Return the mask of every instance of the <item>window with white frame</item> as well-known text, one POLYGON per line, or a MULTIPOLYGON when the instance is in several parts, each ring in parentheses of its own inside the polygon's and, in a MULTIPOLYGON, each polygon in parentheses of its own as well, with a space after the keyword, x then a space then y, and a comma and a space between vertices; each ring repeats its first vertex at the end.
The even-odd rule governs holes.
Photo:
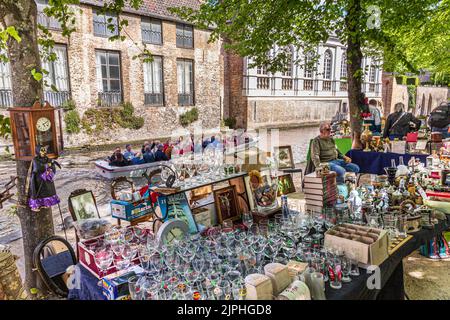
POLYGON ((161 20, 157 19, 149 18, 145 18, 143 17, 141 21, 141 23, 142 39, 144 43, 158 44, 162 44, 162 24, 161 20))
POLYGON ((153 61, 149 62, 145 62, 143 65, 144 77, 144 99, 146 105, 163 105, 163 76, 162 57, 158 56, 153 56, 153 61))
POLYGON ((285 69, 282 73, 283 76, 288 77, 292 77, 293 61, 293 50, 290 46, 289 48, 286 48, 285 50, 287 57, 287 62, 285 68, 285 69))
POLYGON ((313 54, 309 53, 305 56, 304 73, 304 77, 307 78, 312 78, 313 76, 313 69, 314 67, 312 65, 312 55, 313 54))
POLYGON ((99 105, 109 106, 118 104, 122 102, 121 84, 120 63, 120 56, 119 52, 103 50, 96 50, 96 59, 97 87, 99 95, 99 105))
POLYGON ((347 54, 344 52, 342 56, 341 64, 340 77, 342 79, 346 79, 347 77, 347 54))
POLYGON ((376 73, 377 69, 376 65, 372 64, 371 66, 370 64, 369 75, 369 82, 374 83, 376 80, 376 73))
POLYGON ((9 62, 1 62, 0 60, 0 107, 8 107, 12 106, 12 97, 11 78, 10 67, 9 62))
MULTIPOLYGON (((60 44, 56 44, 51 50, 52 53, 54 53, 56 59, 54 61, 47 59, 42 59, 42 66, 48 73, 44 75, 45 84, 49 87, 55 87, 59 91, 68 92, 69 90, 68 66, 67 61, 67 50, 66 45, 60 44)), ((50 90, 50 88, 45 88, 46 90, 50 90)))
POLYGON ((266 75, 268 74, 267 67, 266 65, 261 65, 263 66, 258 66, 257 69, 257 74, 260 75, 266 75))
POLYGON ((118 19, 116 15, 111 13, 107 12, 103 14, 96 10, 94 10, 93 15, 93 19, 94 35, 104 37, 110 37, 118 34, 118 19))
POLYGON ((178 102, 180 106, 194 105, 194 88, 193 61, 188 59, 177 59, 177 66, 178 88, 178 102))
POLYGON ((70 99, 70 94, 69 77, 67 57, 67 47, 63 44, 56 44, 51 50, 51 52, 54 56, 54 60, 47 57, 42 58, 42 68, 48 72, 44 76, 44 97, 52 106, 61 106, 66 101, 70 99))
POLYGON ((324 56, 324 73, 323 75, 324 79, 331 80, 332 78, 332 54, 330 50, 329 49, 325 51, 324 56))

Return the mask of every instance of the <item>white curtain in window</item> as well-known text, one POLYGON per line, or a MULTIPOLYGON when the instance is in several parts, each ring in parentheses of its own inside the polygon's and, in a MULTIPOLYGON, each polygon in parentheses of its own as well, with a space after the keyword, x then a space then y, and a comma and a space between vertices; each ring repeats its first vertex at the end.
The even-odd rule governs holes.
POLYGON ((96 55, 96 66, 97 84, 97 88, 98 92, 103 92, 102 74, 101 67, 101 56, 105 54, 102 52, 97 52, 96 55))
POLYGON ((67 68, 66 52, 66 48, 62 46, 54 47, 54 51, 57 57, 57 60, 53 62, 54 70, 55 81, 55 85, 59 91, 69 91, 68 79, 67 68))
POLYGON ((185 92, 186 94, 190 94, 191 93, 192 81, 192 62, 188 61, 185 61, 185 92))
POLYGON ((162 78, 161 80, 162 71, 161 58, 159 57, 154 57, 153 64, 153 89, 153 93, 161 93, 161 88, 162 78))
POLYGON ((332 75, 332 55, 330 51, 328 49, 325 53, 324 58, 324 78, 327 79, 331 79, 332 75))
POLYGON ((0 90, 9 90, 11 89, 10 72, 9 66, 9 62, 3 63, 4 62, 0 62, 0 90))
POLYGON ((184 62, 182 61, 178 61, 177 64, 178 85, 178 92, 179 94, 183 94, 184 92, 184 88, 185 82, 184 84, 185 75, 184 62))

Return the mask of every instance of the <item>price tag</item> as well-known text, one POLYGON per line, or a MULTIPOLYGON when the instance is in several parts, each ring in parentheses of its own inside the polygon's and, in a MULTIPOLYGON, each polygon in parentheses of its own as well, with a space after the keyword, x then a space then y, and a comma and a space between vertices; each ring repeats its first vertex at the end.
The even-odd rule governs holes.
POLYGON ((418 194, 419 193, 423 200, 428 200, 428 197, 423 189, 419 184, 417 187, 418 194))
POLYGON ((415 149, 418 150, 425 150, 427 145, 427 140, 418 140, 416 144, 416 145, 415 149))

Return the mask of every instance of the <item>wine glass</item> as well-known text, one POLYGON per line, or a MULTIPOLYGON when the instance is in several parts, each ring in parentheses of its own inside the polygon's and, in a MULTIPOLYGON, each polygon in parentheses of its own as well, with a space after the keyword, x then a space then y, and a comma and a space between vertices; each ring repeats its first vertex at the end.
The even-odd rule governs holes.
POLYGON ((112 251, 107 248, 102 248, 95 252, 94 259, 96 265, 99 269, 99 274, 100 280, 98 283, 99 286, 102 286, 102 279, 105 275, 105 273, 110 265, 111 265, 114 256, 112 251))
POLYGON ((251 212, 246 212, 242 214, 242 223, 246 226, 248 231, 250 231, 250 229, 253 224, 253 216, 251 212))

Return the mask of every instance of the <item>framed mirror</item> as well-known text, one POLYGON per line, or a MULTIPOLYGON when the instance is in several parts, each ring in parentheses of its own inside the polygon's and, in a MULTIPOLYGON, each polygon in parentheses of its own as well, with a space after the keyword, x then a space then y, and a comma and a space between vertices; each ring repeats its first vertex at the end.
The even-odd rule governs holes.
POLYGON ((84 189, 80 189, 71 193, 68 200, 68 207, 74 221, 77 221, 87 219, 96 218, 100 218, 95 198, 92 192, 84 189))

